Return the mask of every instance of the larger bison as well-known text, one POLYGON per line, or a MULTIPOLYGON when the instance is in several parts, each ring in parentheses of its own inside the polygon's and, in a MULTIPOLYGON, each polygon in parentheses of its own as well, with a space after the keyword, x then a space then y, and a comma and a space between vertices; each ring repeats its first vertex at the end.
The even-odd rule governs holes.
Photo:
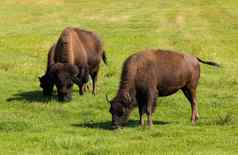
POLYGON ((172 94, 176 92, 181 89, 188 100, 191 104, 192 112, 192 123, 194 123, 198 118, 196 91, 200 75, 200 67, 199 62, 215 66, 220 66, 216 63, 208 61, 204 61, 198 58, 191 55, 174 52, 168 50, 154 49, 149 49, 130 56, 124 63, 121 75, 121 80, 120 84, 119 89, 116 96, 110 102, 107 98, 111 105, 110 112, 112 115, 112 127, 117 128, 121 126, 126 124, 130 113, 134 106, 138 105, 139 109, 140 120, 140 124, 144 126, 143 114, 146 113, 147 117, 148 125, 151 126, 153 125, 152 120, 152 114, 155 109, 157 96, 167 96, 172 94))
POLYGON ((63 30, 56 44, 53 44, 48 54, 48 60, 47 69, 44 75, 39 78, 40 82, 40 85, 43 89, 43 95, 51 95, 55 84, 57 88, 58 97, 60 101, 69 101, 72 95, 71 95, 73 83, 78 84, 80 92, 78 93, 83 94, 83 86, 88 80, 90 74, 93 84, 93 94, 95 94, 95 87, 101 59, 106 63, 106 58, 105 53, 102 47, 102 43, 99 37, 93 32, 83 30, 78 28, 72 27, 68 27, 63 30))

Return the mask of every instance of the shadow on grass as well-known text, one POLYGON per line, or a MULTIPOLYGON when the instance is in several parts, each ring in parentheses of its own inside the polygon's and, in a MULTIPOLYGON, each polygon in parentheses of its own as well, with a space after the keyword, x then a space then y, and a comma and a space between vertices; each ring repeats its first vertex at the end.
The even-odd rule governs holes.
MULTIPOLYGON (((107 130, 113 130, 111 126, 111 121, 107 121, 105 122, 98 122, 94 123, 88 122, 90 123, 75 124, 71 124, 71 126, 75 127, 90 128, 100 129, 107 130)), ((124 127, 127 128, 134 128, 139 127, 139 121, 135 120, 129 120, 126 126, 124 127)), ((162 121, 153 121, 154 125, 165 125, 170 124, 170 122, 162 121)))
POLYGON ((211 118, 212 117, 200 117, 198 123, 196 123, 200 126, 225 126, 232 125, 236 122, 235 119, 234 115, 232 114, 226 113, 228 114, 216 114, 216 116, 211 118))
POLYGON ((14 94, 10 97, 6 99, 7 102, 18 101, 36 102, 42 102, 46 103, 52 100, 53 98, 53 100, 57 100, 56 96, 52 95, 54 96, 50 97, 43 96, 42 91, 36 90, 32 91, 21 92, 16 94, 14 94))
POLYGON ((25 122, 19 121, 0 121, 0 131, 3 132, 18 132, 26 130, 31 128, 33 126, 30 124, 25 122))

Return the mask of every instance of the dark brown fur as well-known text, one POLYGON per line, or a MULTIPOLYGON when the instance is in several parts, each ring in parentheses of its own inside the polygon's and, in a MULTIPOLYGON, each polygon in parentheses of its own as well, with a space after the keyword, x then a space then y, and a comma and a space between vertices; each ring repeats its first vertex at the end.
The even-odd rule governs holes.
POLYGON ((139 109, 140 120, 140 124, 144 126, 143 114, 146 113, 148 118, 148 125, 152 127, 152 114, 155 110, 156 104, 156 100, 158 96, 167 96, 171 95, 175 93, 181 89, 191 104, 192 110, 192 122, 195 123, 196 119, 198 119, 196 91, 197 86, 200 75, 200 67, 199 62, 217 66, 219 65, 217 63, 204 61, 191 55, 174 52, 166 50, 156 49, 150 49, 135 54, 129 57, 124 63, 122 70, 120 86, 116 96, 111 102, 111 106, 110 111, 112 114, 112 125, 116 128, 126 123, 128 119, 129 115, 131 111, 134 106, 138 105, 139 109))
POLYGON ((82 42, 87 53, 87 58, 89 69, 89 73, 91 77, 93 84, 93 90, 92 92, 95 96, 96 90, 96 83, 99 69, 101 60, 103 60, 106 65, 107 63, 106 58, 106 54, 104 50, 103 51, 102 42, 100 38, 99 38, 95 32, 86 31, 78 28, 74 28, 74 29, 80 37, 81 42, 82 42))
MULTIPOLYGON (((102 49, 102 44, 99 38, 94 32, 91 32, 72 27, 67 27, 61 34, 56 44, 52 46, 48 54, 48 61, 46 74, 40 79, 42 85, 46 80, 53 82, 56 86, 58 91, 58 95, 61 94, 60 96, 64 96, 63 94, 67 94, 71 97, 71 87, 68 89, 66 89, 67 82, 68 80, 68 85, 72 85, 69 78, 73 80, 80 88, 80 94, 83 94, 83 86, 88 80, 88 75, 90 74, 92 78, 93 82, 93 94, 95 94, 95 85, 99 68, 100 61, 102 58, 106 64, 106 58, 105 53, 102 49), (65 89, 59 86, 64 84, 65 89), (67 70, 73 70, 73 73, 67 70)), ((44 93, 44 87, 43 90, 44 93)))

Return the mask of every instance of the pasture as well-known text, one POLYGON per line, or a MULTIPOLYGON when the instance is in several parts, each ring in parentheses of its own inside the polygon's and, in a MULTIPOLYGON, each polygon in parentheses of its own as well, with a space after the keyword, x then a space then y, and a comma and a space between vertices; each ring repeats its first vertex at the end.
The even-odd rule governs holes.
POLYGON ((0 154, 113 154, 230 154, 238 154, 238 64, 238 1, 230 0, 223 1, 215 0, 172 0, 168 1, 160 0, 147 1, 141 0, 110 0, 90 1, 84 0, 80 1, 74 0, 2 0, 0 7, 0 154), (131 54, 146 48, 165 48, 190 53, 205 60, 211 60, 219 63, 223 66, 218 69, 201 63, 201 76, 197 91, 198 97, 198 109, 200 116, 196 126, 192 126, 190 119, 191 113, 190 104, 181 92, 176 93, 175 95, 163 98, 158 98, 157 110, 153 116, 154 125, 153 129, 138 127, 138 108, 134 109, 127 127, 114 131, 110 130, 111 122, 111 115, 109 111, 109 105, 106 101, 105 94, 112 98, 116 93, 119 84, 122 62, 131 54), (103 40, 108 60, 108 67, 102 63, 98 80, 96 96, 88 92, 83 96, 78 96, 78 88, 74 86, 73 99, 68 103, 60 103, 55 96, 50 100, 42 96, 42 92, 39 86, 38 77, 43 75, 46 67, 47 53, 52 43, 56 41, 65 26, 76 26, 97 32, 103 40))

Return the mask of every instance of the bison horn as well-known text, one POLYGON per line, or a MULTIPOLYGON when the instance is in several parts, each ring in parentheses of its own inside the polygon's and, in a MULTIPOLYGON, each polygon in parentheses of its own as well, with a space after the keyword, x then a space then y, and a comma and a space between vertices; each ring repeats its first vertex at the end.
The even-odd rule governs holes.
POLYGON ((107 94, 104 96, 106 97, 106 101, 111 104, 110 100, 109 99, 107 94))

